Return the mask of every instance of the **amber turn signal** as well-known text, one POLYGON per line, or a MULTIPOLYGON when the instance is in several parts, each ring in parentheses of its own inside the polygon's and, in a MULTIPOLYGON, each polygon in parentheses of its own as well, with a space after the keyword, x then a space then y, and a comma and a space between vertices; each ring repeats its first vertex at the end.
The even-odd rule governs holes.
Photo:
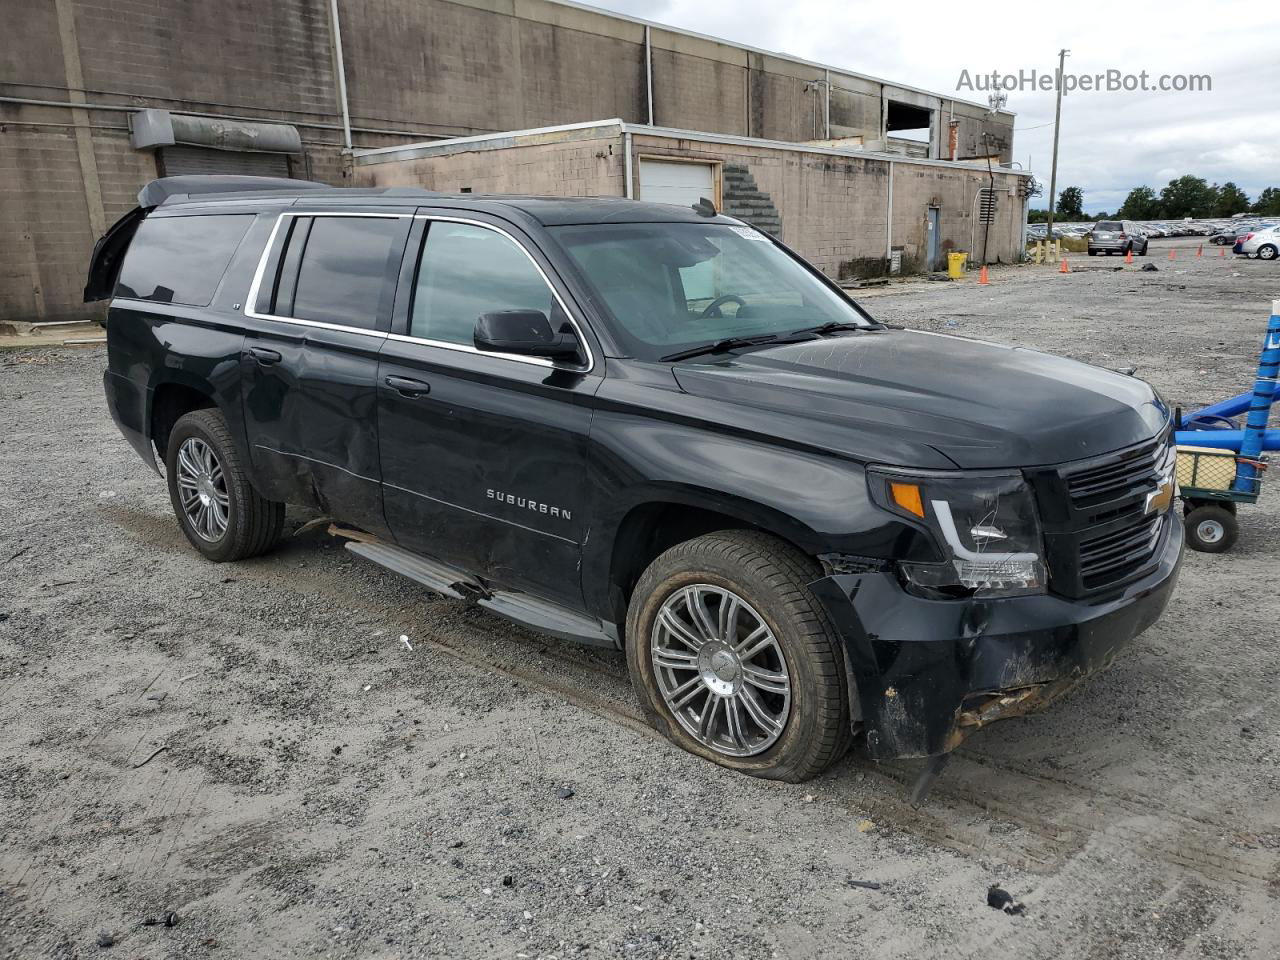
POLYGON ((889 486, 893 502, 898 506, 923 520, 925 516, 920 487, 913 483, 890 482, 889 486))

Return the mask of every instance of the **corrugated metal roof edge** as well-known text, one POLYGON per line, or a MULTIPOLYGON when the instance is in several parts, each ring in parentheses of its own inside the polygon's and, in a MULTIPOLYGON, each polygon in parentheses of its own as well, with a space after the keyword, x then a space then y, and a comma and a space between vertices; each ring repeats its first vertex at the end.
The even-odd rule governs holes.
MULTIPOLYGON (((581 140, 630 133, 714 143, 818 154, 957 169, 988 171, 984 163, 909 157, 891 153, 814 146, 806 144, 628 123, 618 118, 432 141, 352 152, 357 165, 366 165, 467 152, 581 140)), ((1031 176, 1031 172, 998 165, 992 169, 1004 174, 1031 176)))

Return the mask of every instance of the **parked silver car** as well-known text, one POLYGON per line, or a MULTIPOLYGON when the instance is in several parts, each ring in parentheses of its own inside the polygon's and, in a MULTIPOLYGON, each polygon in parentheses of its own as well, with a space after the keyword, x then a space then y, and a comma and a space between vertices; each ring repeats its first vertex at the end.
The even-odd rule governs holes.
POLYGON ((1247 256, 1265 260, 1275 260, 1280 254, 1280 226, 1272 226, 1259 229, 1252 233, 1240 244, 1240 252, 1247 256))
POLYGON ((1088 235, 1088 253, 1091 257, 1103 252, 1108 255, 1114 253, 1124 254, 1131 252, 1144 257, 1147 253, 1149 242, 1148 237, 1139 225, 1132 221, 1098 221, 1088 235))

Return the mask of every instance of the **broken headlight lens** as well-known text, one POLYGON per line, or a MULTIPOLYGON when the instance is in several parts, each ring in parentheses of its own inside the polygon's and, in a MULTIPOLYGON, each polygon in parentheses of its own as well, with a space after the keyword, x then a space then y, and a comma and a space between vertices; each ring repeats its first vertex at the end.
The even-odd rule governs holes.
POLYGON ((936 475, 871 472, 869 476, 873 499, 884 508, 928 527, 943 553, 943 562, 899 562, 908 589, 930 597, 1001 597, 1039 593, 1045 590, 1046 572, 1042 556, 1042 537, 1032 494, 1020 475, 936 475))

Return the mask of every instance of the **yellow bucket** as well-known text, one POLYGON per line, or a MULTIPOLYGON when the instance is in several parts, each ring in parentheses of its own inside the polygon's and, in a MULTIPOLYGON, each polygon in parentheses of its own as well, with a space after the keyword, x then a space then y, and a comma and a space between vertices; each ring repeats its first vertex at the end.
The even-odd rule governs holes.
POLYGON ((962 279, 966 271, 967 259, 967 253, 959 252, 948 253, 948 274, 951 279, 962 279))

